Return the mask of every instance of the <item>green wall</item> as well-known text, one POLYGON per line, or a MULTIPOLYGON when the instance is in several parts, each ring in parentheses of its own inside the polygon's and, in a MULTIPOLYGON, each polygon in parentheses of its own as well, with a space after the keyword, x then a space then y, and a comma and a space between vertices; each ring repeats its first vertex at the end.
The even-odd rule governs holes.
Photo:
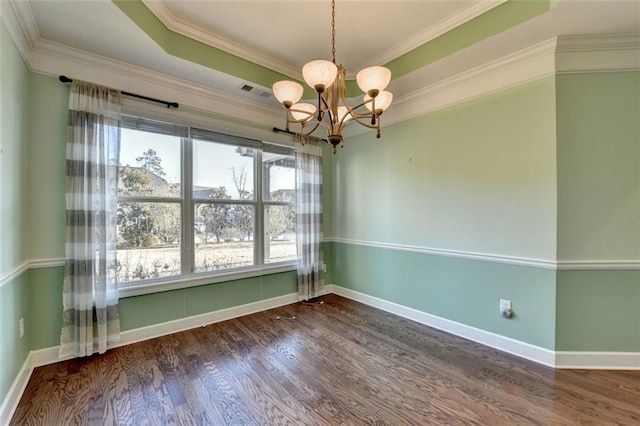
POLYGON ((333 249, 336 283, 353 290, 457 322, 553 350, 555 331, 555 272, 551 270, 395 250, 337 243, 333 249), (499 316, 499 298, 511 299, 516 314, 510 321, 499 316))
POLYGON ((29 220, 29 259, 59 259, 65 257, 64 235, 65 223, 65 169, 67 125, 67 113, 69 85, 61 84, 54 78, 32 73, 30 80, 31 94, 29 108, 29 115, 31 120, 29 144, 29 166, 28 171, 30 186, 27 196, 29 220))
POLYGON ((639 261, 640 251, 640 72, 619 72, 554 76, 384 128, 379 142, 369 133, 349 139, 333 165, 332 210, 333 264, 335 284, 458 322, 551 349, 562 351, 640 351, 640 272, 636 270, 551 270, 439 256, 421 252, 384 248, 384 244, 430 248, 551 261, 639 261), (499 298, 511 299, 516 317, 509 322, 497 316, 499 298), (363 241, 383 244, 376 248, 359 245, 363 241))
MULTIPOLYGON (((614 73, 563 75, 557 77, 557 99, 558 121, 557 134, 558 180, 558 259, 562 261, 580 260, 623 261, 640 260, 640 72, 619 72, 614 73)), ((602 270, 598 271, 560 271, 557 275, 557 328, 556 345, 558 350, 577 351, 640 351, 640 270, 602 270)))
POLYGON ((554 107, 555 83, 553 77, 538 81, 383 128, 381 137, 378 141, 372 131, 345 141, 345 147, 335 156, 333 180, 333 225, 336 237, 350 239, 549 260, 554 260, 556 253, 556 190, 555 111, 554 107))
POLYGON ((27 357, 29 333, 27 316, 28 312, 27 295, 28 271, 12 279, 8 278, 26 262, 26 245, 24 234, 28 224, 24 216, 26 204, 23 196, 28 192, 27 179, 27 128, 28 88, 29 72, 14 45, 2 21, 0 21, 0 101, 0 223, 2 227, 0 234, 0 404, 4 399, 20 368, 27 357), (25 318, 25 335, 21 340, 18 326, 20 318, 25 318))
MULTIPOLYGON (((122 331, 130 330, 249 303, 297 292, 296 272, 286 272, 239 280, 225 282, 120 299, 119 308, 122 331)), ((64 267, 46 268, 30 270, 29 291, 30 323, 39 325, 31 330, 30 349, 35 350, 59 345, 59 339, 62 322, 62 284, 64 273, 64 267)))
MULTIPOLYGON (((369 133, 347 140, 334 163, 331 215, 336 239, 354 240, 548 260, 554 260, 556 255, 556 222, 555 79, 548 78, 383 128, 381 140, 369 133)), ((332 247, 335 284, 455 321, 550 349, 555 349, 555 271, 382 248, 367 247, 339 242, 332 247), (512 300, 516 316, 512 321, 499 317, 499 298, 512 300)))
POLYGON ((20 266, 27 258, 24 231, 28 228, 24 213, 25 209, 24 196, 27 192, 27 153, 28 123, 27 116, 29 96, 29 72, 12 41, 3 23, 0 21, 1 54, 0 81, 1 98, 0 119, 0 223, 12 225, 3 227, 0 239, 0 278, 20 266))
POLYGON ((594 74, 562 75, 557 77, 558 141, 557 149, 558 163, 558 260, 640 260, 640 72, 594 74))

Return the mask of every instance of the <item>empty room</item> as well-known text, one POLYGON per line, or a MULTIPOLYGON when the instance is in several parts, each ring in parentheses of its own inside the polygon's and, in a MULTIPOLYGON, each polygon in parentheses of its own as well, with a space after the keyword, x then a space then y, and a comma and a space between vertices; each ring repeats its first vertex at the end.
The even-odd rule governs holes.
POLYGON ((0 9, 0 425, 430 425, 519 425, 640 424, 640 0, 193 0, 1 0, 0 9))

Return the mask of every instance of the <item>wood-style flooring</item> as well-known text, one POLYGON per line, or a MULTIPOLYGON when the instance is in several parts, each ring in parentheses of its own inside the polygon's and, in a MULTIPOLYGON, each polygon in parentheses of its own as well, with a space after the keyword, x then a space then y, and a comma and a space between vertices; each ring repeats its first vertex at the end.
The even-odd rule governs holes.
POLYGON ((171 425, 317 425, 362 424, 416 425, 446 424, 519 425, 531 424, 552 425, 597 424, 640 425, 640 371, 555 370, 532 363, 332 294, 323 298, 324 304, 295 304, 111 350, 107 354, 40 367, 34 371, 13 418, 11 425, 171 425))

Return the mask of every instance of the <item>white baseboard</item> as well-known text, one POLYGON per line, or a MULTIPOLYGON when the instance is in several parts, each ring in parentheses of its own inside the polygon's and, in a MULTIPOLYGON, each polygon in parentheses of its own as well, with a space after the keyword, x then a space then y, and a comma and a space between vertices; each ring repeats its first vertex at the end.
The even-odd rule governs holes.
MULTIPOLYGON (((159 337, 207 325, 239 317, 298 302, 297 292, 259 301, 211 312, 178 319, 162 323, 121 332, 118 346, 122 346, 159 337)), ((36 367, 61 361, 65 359, 58 358, 59 346, 33 351, 31 352, 32 366, 36 367)))
POLYGON ((443 318, 401 305, 332 284, 327 286, 327 291, 368 305, 429 326, 535 362, 558 369, 588 369, 611 370, 640 370, 640 352, 600 352, 554 351, 476 328, 443 318))
POLYGON ((533 345, 463 324, 433 315, 411 308, 368 295, 336 285, 331 285, 331 291, 336 294, 377 308, 411 320, 493 348, 533 361, 551 367, 555 367, 555 355, 554 351, 533 345))
POLYGON ((0 406, 0 425, 8 425, 11 420, 26 387, 34 367, 31 364, 30 353, 25 360, 6 396, 0 406))
POLYGON ((556 363, 555 367, 559 369, 589 369, 612 370, 640 370, 640 353, 636 352, 586 352, 556 351, 556 363))
MULTIPOLYGON (((238 306, 180 319, 150 326, 122 332, 119 346, 122 346, 171 334, 190 329, 211 324, 298 302, 298 293, 293 293, 285 295, 238 306)), ((0 425, 3 426, 9 423, 24 391, 34 368, 62 361, 73 357, 59 358, 59 346, 35 350, 30 352, 15 380, 0 407, 0 425)))
MULTIPOLYGON (((557 352, 456 322, 336 285, 326 285, 323 293, 328 294, 333 293, 426 325, 547 366, 562 369, 581 369, 640 370, 640 352, 577 352, 561 351, 557 352)), ((151 339, 210 324, 298 302, 297 292, 286 295, 150 326, 122 332, 120 346, 151 339)), ((25 389, 34 368, 64 360, 58 358, 59 346, 31 351, 20 370, 0 407, 0 425, 8 424, 25 389)))

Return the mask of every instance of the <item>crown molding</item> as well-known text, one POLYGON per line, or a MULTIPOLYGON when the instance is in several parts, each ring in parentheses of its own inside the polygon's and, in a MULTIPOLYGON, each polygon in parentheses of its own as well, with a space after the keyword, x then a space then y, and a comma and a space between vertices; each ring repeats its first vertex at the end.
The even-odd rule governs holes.
POLYGON ((640 70, 640 34, 618 34, 614 35, 601 35, 565 36, 559 37, 556 52, 556 74, 571 74, 601 72, 619 72, 640 70))
POLYGON ((174 32, 247 60, 298 80, 302 80, 302 74, 300 69, 270 58, 258 51, 238 44, 203 29, 185 21, 173 15, 163 2, 148 0, 142 0, 143 4, 164 24, 166 28, 174 32))
POLYGON ((6 27, 19 53, 29 70, 33 71, 31 65, 32 59, 30 55, 32 50, 33 40, 40 37, 30 6, 28 2, 0 1, 0 16, 6 27))
MULTIPOLYGON (((550 76, 555 75, 555 52, 557 39, 553 38, 514 53, 463 72, 433 84, 424 87, 400 98, 395 102, 392 108, 385 112, 382 124, 387 125, 413 118, 448 107, 550 76)), ((418 88, 413 81, 417 77, 414 72, 401 78, 404 85, 412 85, 418 88)))
POLYGON ((436 38, 469 21, 508 1, 509 0, 480 0, 461 10, 454 14, 449 16, 399 44, 383 52, 357 67, 355 69, 362 69, 369 66, 385 64, 436 38))
POLYGON ((54 76, 62 74, 103 85, 148 96, 165 98, 178 102, 183 106, 214 113, 220 114, 221 118, 227 117, 232 121, 240 121, 272 127, 274 122, 282 119, 282 112, 280 108, 256 102, 215 89, 142 67, 93 54, 46 40, 39 40, 29 55, 32 71, 54 76))
POLYGON ((6 25, 13 40, 30 71, 53 76, 64 75, 147 96, 167 98, 198 110, 216 113, 231 120, 263 125, 270 129, 273 124, 282 120, 282 108, 258 102, 220 90, 146 68, 81 50, 44 39, 40 35, 28 2, 10 0, 2 2, 2 18, 6 25))
MULTIPOLYGON (((268 57, 256 50, 245 47, 187 22, 177 17, 166 7, 164 3, 151 0, 141 0, 145 5, 169 30, 206 44, 271 69, 298 80, 302 79, 301 70, 282 62, 268 57)), ((354 69, 362 69, 369 66, 386 63, 426 43, 504 3, 509 0, 480 0, 441 21, 362 64, 354 69)))
MULTIPOLYGON (((594 35, 555 37, 471 69, 453 75, 446 79, 424 86, 424 81, 428 81, 429 66, 392 81, 392 85, 417 88, 404 96, 397 95, 393 107, 383 114, 382 123, 386 126, 547 77, 559 74, 640 70, 640 34, 594 35)), ((112 87, 154 97, 163 97, 195 109, 219 115, 221 119, 270 130, 275 123, 282 123, 282 108, 266 104, 139 66, 111 59, 42 39, 39 33, 28 2, 9 0, 2 3, 3 17, 11 36, 31 71, 51 75, 63 74, 112 87)), ((485 0, 460 14, 457 19, 467 19, 502 3, 502 0, 485 0)), ((352 125, 345 130, 346 138, 366 132, 367 128, 352 125)), ((146 4, 156 9, 157 3, 145 0, 146 4)), ((448 25, 454 25, 453 19, 448 25)))

